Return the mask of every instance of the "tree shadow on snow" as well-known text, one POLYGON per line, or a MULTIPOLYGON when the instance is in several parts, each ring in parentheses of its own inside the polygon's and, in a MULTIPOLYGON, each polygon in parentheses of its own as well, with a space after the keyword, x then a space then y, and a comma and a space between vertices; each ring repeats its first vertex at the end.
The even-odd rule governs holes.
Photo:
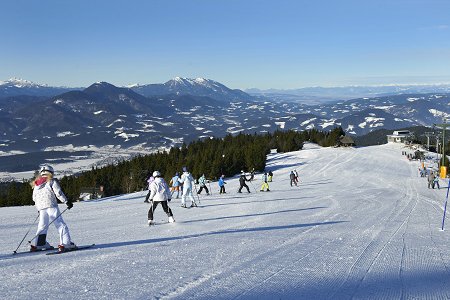
POLYGON ((213 236, 217 235, 232 234, 240 233, 259 232, 280 230, 295 229, 318 226, 322 226, 338 224, 343 223, 349 221, 330 221, 326 222, 321 222, 297 224, 274 226, 247 228, 231 229, 216 231, 180 236, 159 238, 140 240, 120 242, 100 244, 96 244, 96 248, 114 248, 119 247, 141 245, 173 241, 189 239, 193 238, 213 236))
POLYGON ((210 218, 202 219, 177 222, 182 224, 193 223, 202 222, 215 220, 219 220, 232 219, 239 218, 252 217, 259 216, 272 215, 282 213, 296 212, 303 211, 319 209, 325 208, 327 208, 322 206, 320 207, 313 207, 309 208, 297 209, 282 210, 273 212, 259 213, 242 215, 228 216, 218 217, 214 218, 210 218))
MULTIPOLYGON (((273 165, 273 166, 268 163, 265 168, 267 170, 274 172, 281 169, 285 169, 287 168, 291 170, 297 169, 304 165, 305 165, 305 163, 301 163, 283 164, 279 164, 273 165)), ((259 173, 260 175, 262 174, 260 173, 259 173)), ((274 176, 276 175, 275 173, 274 176)))
MULTIPOLYGON (((271 202, 285 201, 296 200, 301 200, 310 198, 314 198, 312 197, 293 197, 289 198, 278 198, 265 200, 245 201, 234 202, 224 203, 212 204, 202 205, 197 208, 205 208, 219 206, 239 205, 244 204, 258 203, 271 202)), ((229 197, 231 198, 227 198, 227 199, 246 198, 244 197, 229 197)))

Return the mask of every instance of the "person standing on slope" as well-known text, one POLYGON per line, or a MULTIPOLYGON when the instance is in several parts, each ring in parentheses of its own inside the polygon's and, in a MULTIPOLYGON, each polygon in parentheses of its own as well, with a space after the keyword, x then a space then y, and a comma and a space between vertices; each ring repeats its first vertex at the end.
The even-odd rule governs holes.
POLYGON ((30 251, 35 251, 54 248, 46 241, 48 226, 52 221, 59 233, 60 243, 57 248, 62 252, 67 249, 74 249, 78 247, 72 242, 70 235, 69 229, 62 217, 58 205, 58 200, 66 204, 68 209, 72 209, 73 205, 66 197, 61 188, 58 181, 53 178, 54 172, 53 166, 45 165, 40 168, 39 174, 31 184, 33 191, 32 198, 39 213, 39 222, 36 237, 32 242, 30 251))
POLYGON ((225 183, 224 179, 225 175, 221 175, 221 177, 219 179, 218 184, 220 189, 219 193, 221 194, 225 194, 226 193, 225 188, 226 181, 225 183))
POLYGON ((206 174, 202 174, 202 175, 198 180, 199 185, 200 187, 197 193, 197 194, 201 194, 201 193, 204 188, 207 194, 208 195, 209 195, 209 191, 206 185, 207 181, 205 175, 206 174))
POLYGON ((246 177, 245 173, 242 169, 241 174, 239 178, 240 187, 238 191, 238 193, 241 193, 242 192, 242 188, 245 187, 247 189, 248 193, 250 193, 250 189, 249 188, 246 184, 246 183, 244 182, 249 181, 246 177))
POLYGON ((260 190, 261 192, 264 191, 265 187, 267 190, 265 191, 270 191, 268 181, 268 175, 266 171, 262 176, 261 178, 262 180, 262 185, 260 190))
POLYGON ((175 176, 171 179, 169 183, 171 184, 171 196, 172 198, 175 191, 177 192, 176 199, 180 198, 179 197, 180 189, 180 185, 179 178, 180 180, 179 174, 180 173, 176 172, 175 176))
POLYGON ((272 182, 273 176, 273 175, 272 171, 269 171, 268 174, 268 182, 272 182))
POLYGON ((440 189, 439 178, 439 174, 436 174, 435 179, 434 177, 433 189, 435 185, 436 186, 437 186, 438 189, 440 189))
POLYGON ((197 207, 194 196, 192 191, 194 183, 194 180, 190 172, 188 172, 187 168, 183 166, 183 173, 180 179, 179 178, 179 182, 183 184, 183 191, 181 200, 182 202, 182 207, 186 208, 186 197, 189 196, 191 200, 191 207, 197 207))
POLYGON ((170 190, 165 180, 161 176, 161 174, 158 170, 153 172, 154 181, 151 183, 149 188, 150 192, 150 199, 152 200, 152 204, 148 212, 148 225, 150 226, 154 224, 153 219, 154 210, 155 210, 160 202, 164 211, 168 217, 168 222, 171 223, 175 222, 172 212, 168 204, 171 200, 171 195, 170 190))
POLYGON ((151 184, 154 180, 154 176, 151 175, 148 179, 147 182, 148 189, 148 193, 144 202, 145 203, 149 203, 149 199, 151 191, 150 190, 150 186, 151 184))
POLYGON ((433 171, 431 169, 430 172, 427 179, 428 179, 428 188, 432 187, 434 190, 435 182, 434 184, 435 176, 435 175, 433 171))
POLYGON ((299 177, 298 179, 299 176, 297 171, 296 170, 295 168, 294 171, 293 170, 295 177, 295 182, 298 183, 299 181, 299 177))
POLYGON ((296 187, 297 185, 297 183, 295 175, 293 171, 291 171, 290 176, 290 186, 292 187, 294 183, 296 187))

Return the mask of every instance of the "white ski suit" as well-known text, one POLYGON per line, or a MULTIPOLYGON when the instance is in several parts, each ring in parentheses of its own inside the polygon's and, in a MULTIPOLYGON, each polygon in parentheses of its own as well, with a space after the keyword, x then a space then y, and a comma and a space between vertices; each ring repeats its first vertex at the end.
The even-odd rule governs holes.
POLYGON ((164 211, 170 219, 171 217, 173 223, 173 215, 167 201, 171 199, 171 195, 170 190, 165 180, 160 177, 156 177, 154 181, 150 185, 149 190, 150 188, 150 199, 152 199, 152 204, 148 212, 148 220, 153 222, 153 215, 155 210, 160 202, 164 211))
POLYGON ((57 217, 60 213, 57 200, 59 200, 64 203, 68 201, 59 184, 55 179, 51 179, 50 177, 43 176, 36 179, 33 189, 33 196, 32 198, 39 213, 39 222, 36 234, 38 237, 33 242, 33 246, 42 246, 46 244, 46 237, 49 223, 53 221, 59 233, 60 241, 60 245, 70 245, 71 241, 70 235, 68 227, 61 216, 57 217))
POLYGON ((183 191, 181 201, 184 206, 186 205, 186 198, 188 195, 190 199, 192 203, 196 203, 192 191, 194 183, 194 179, 190 173, 186 171, 185 173, 184 171, 178 182, 183 183, 183 191))

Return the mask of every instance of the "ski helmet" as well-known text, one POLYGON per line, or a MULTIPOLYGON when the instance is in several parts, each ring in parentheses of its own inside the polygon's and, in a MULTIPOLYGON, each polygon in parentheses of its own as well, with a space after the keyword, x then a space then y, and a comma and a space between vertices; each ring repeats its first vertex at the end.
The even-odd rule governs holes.
POLYGON ((153 173, 153 177, 160 177, 161 175, 162 174, 158 171, 154 171, 153 173))
POLYGON ((42 166, 41 167, 39 173, 40 175, 49 174, 54 174, 54 170, 52 166, 48 165, 44 165, 42 166))

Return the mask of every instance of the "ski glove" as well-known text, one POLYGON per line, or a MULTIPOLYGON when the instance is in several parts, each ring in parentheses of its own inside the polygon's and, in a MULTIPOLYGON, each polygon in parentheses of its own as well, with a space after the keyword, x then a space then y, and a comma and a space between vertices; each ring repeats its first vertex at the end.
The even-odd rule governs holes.
POLYGON ((67 201, 69 202, 66 202, 67 208, 68 209, 70 210, 73 206, 73 203, 71 201, 67 201))
POLYGON ((169 202, 173 199, 169 198, 168 201, 169 202))

